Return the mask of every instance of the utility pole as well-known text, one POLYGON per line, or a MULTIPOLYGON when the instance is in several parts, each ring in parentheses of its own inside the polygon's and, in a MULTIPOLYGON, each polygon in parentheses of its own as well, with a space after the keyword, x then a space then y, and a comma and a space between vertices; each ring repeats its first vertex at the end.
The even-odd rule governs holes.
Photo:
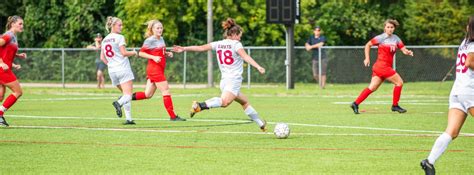
MULTIPOLYGON (((213 41, 213 21, 212 19, 213 15, 212 6, 213 0, 208 0, 208 4, 207 9, 208 10, 207 17, 207 42, 210 43, 213 41)), ((208 67, 208 83, 207 87, 214 87, 213 70, 213 57, 211 49, 209 52, 208 50, 208 61, 207 59, 208 67)))

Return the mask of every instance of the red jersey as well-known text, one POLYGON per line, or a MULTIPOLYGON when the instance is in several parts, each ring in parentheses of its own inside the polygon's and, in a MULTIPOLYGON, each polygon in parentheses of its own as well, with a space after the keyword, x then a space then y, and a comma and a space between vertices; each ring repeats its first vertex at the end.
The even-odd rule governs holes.
POLYGON ((384 33, 377 36, 370 40, 370 42, 374 45, 378 46, 378 54, 376 64, 375 62, 374 67, 392 67, 393 65, 393 58, 397 48, 400 49, 404 47, 405 47, 403 43, 399 37, 393 33, 390 37, 389 35, 385 33, 384 33))
POLYGON ((9 69, 10 71, 12 66, 13 60, 14 60, 18 49, 18 45, 16 36, 13 33, 13 32, 8 31, 1 36, 1 39, 5 40, 5 45, 1 47, 0 48, 0 56, 4 63, 8 65, 10 69, 9 69))
POLYGON ((152 37, 149 37, 145 40, 143 45, 139 51, 144 52, 148 54, 161 57, 161 61, 158 63, 151 59, 148 60, 147 69, 147 75, 155 75, 160 74, 160 75, 164 74, 164 72, 166 64, 166 59, 165 55, 166 47, 163 37, 160 37, 160 39, 158 39, 154 36, 150 36, 152 37))

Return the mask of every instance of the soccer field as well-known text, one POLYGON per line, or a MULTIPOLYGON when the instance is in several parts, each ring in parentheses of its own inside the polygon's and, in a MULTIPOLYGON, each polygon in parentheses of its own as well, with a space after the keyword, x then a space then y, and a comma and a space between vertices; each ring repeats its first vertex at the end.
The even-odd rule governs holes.
MULTIPOLYGON (((362 114, 354 115, 349 105, 367 84, 331 85, 322 90, 311 84, 296 84, 296 90, 286 90, 284 84, 265 87, 242 88, 242 92, 248 96, 252 105, 269 124, 269 132, 262 133, 256 124, 249 121, 238 103, 233 103, 227 108, 213 109, 199 113, 189 120, 188 112, 192 100, 203 100, 220 95, 219 89, 171 89, 176 112, 189 121, 185 122, 170 122, 158 91, 153 99, 132 102, 133 117, 138 125, 126 126, 120 124, 125 120, 117 118, 111 103, 120 95, 116 89, 24 88, 24 96, 4 115, 12 126, 0 129, 0 174, 40 174, 60 173, 83 174, 308 174, 423 174, 418 162, 427 157, 436 138, 445 129, 447 122, 448 95, 453 82, 412 83, 408 82, 404 86, 400 103, 409 112, 402 114, 390 112, 393 85, 385 83, 360 106, 362 114), (288 139, 276 139, 272 133, 274 125, 279 122, 289 123, 292 132, 288 139)), ((450 144, 448 151, 435 163, 438 174, 469 174, 474 172, 472 161, 474 154, 474 124, 469 116, 459 138, 450 144)))

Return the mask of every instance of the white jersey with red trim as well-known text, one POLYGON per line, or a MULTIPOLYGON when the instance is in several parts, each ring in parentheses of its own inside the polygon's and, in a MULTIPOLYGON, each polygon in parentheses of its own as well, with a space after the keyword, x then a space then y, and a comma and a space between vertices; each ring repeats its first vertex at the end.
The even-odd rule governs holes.
POLYGON ((243 60, 237 52, 238 50, 243 48, 243 46, 240 41, 236 40, 226 39, 218 41, 217 41, 210 43, 212 47, 212 50, 216 51, 217 59, 220 70, 222 74, 222 75, 221 79, 228 78, 242 78, 243 68, 243 60))
POLYGON ((123 56, 120 51, 120 46, 125 46, 125 39, 123 35, 118 34, 114 33, 109 33, 103 40, 101 46, 101 50, 105 58, 107 59, 108 63, 108 71, 111 72, 117 72, 127 70, 131 70, 131 68, 130 63, 128 58, 123 56))
POLYGON ((474 42, 467 43, 466 39, 465 38, 459 47, 456 62, 456 78, 453 86, 451 91, 451 95, 474 95, 474 71, 471 69, 465 66, 465 64, 467 57, 468 53, 474 53, 474 42))

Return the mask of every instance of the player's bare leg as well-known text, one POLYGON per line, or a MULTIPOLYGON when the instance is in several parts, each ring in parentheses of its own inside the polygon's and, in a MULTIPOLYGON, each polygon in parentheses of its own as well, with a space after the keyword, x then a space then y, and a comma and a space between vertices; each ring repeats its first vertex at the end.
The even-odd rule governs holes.
MULTIPOLYGON (((434 165, 436 160, 444 153, 451 141, 457 138, 467 116, 467 115, 464 111, 457 109, 453 108, 448 111, 448 124, 446 129, 444 133, 439 136, 435 142, 429 155, 427 159, 423 160, 420 164, 422 168, 425 172, 425 174, 435 174, 435 169, 434 165)), ((469 111, 472 115, 474 113, 474 109, 471 108, 469 111)))
POLYGON ((249 116, 251 120, 255 122, 260 128, 264 133, 267 130, 266 125, 266 121, 261 119, 258 114, 256 110, 250 105, 248 99, 243 93, 239 93, 239 94, 235 99, 235 101, 242 105, 243 111, 244 109, 245 114, 249 116))
POLYGON ((407 110, 402 108, 398 104, 401 94, 403 84, 403 80, 402 79, 398 73, 396 73, 396 74, 386 79, 389 81, 393 83, 394 84, 393 95, 393 101, 391 110, 395 112, 403 113, 407 112, 407 110))
MULTIPOLYGON (((4 112, 6 111, 12 106, 16 103, 17 99, 19 99, 22 95, 22 90, 19 82, 17 80, 6 84, 4 84, 3 88, 5 88, 4 86, 8 87, 12 92, 5 100, 1 106, 0 107, 0 126, 9 126, 9 125, 4 117, 4 112)), ((3 94, 5 91, 5 89, 3 89, 3 94)))
POLYGON ((355 101, 350 106, 355 114, 359 114, 359 106, 372 92, 376 91, 383 81, 383 79, 377 76, 373 76, 370 83, 368 87, 363 90, 355 101))

